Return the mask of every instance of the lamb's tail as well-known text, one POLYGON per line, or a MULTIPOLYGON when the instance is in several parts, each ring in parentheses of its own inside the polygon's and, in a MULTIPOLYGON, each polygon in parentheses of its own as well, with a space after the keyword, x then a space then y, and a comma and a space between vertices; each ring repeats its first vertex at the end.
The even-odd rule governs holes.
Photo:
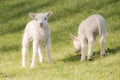
POLYGON ((101 16, 100 15, 100 19, 96 18, 97 26, 98 24, 99 35, 106 34, 106 23, 105 19, 101 16))
POLYGON ((103 34, 102 33, 101 26, 97 18, 96 17, 96 21, 98 26, 96 27, 98 27, 99 35, 103 34))

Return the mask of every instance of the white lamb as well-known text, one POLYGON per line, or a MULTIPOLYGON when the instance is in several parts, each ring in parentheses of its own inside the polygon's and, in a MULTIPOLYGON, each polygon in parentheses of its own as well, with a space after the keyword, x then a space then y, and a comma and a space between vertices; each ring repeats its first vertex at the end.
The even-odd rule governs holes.
POLYGON ((26 66, 26 56, 28 52, 29 44, 29 43, 32 39, 33 43, 33 56, 32 60, 31 67, 34 67, 36 64, 36 57, 39 52, 40 62, 42 63, 43 61, 42 48, 45 43, 47 51, 48 58, 48 62, 50 63, 52 62, 51 58, 51 54, 49 53, 51 53, 50 49, 51 43, 51 33, 50 29, 48 25, 48 19, 52 14, 52 12, 47 12, 49 13, 43 13, 37 14, 33 13, 29 13, 29 15, 33 20, 30 21, 26 26, 23 37, 22 44, 22 65, 23 67, 26 66))
POLYGON ((105 56, 106 55, 105 52, 104 47, 105 43, 105 39, 107 31, 106 26, 106 22, 104 18, 100 15, 96 14, 90 16, 80 24, 78 31, 78 37, 74 36, 75 35, 70 34, 71 39, 72 37, 73 43, 77 53, 81 51, 81 61, 85 60, 85 55, 86 51, 85 53, 86 47, 87 42, 88 44, 88 54, 87 59, 90 60, 92 59, 93 53, 93 46, 97 35, 99 34, 101 36, 100 38, 101 52, 100 51, 101 56, 105 56))

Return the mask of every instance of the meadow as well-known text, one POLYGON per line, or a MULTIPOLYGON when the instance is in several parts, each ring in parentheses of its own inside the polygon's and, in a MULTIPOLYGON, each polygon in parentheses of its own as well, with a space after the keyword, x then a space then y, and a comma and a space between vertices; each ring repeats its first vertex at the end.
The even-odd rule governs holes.
POLYGON ((120 80, 120 10, 119 5, 120 7, 120 1, 118 0, 0 0, 0 80, 120 80), (34 69, 33 67, 31 70, 30 65, 32 57, 32 43, 30 44, 28 57, 27 66, 24 68, 21 67, 21 52, 22 44, 21 46, 22 37, 24 30, 25 26, 31 19, 28 15, 29 12, 39 13, 43 13, 48 11, 52 11, 53 15, 49 18, 49 24, 51 29, 52 37, 52 46, 51 48, 52 52, 53 64, 48 64, 47 56, 45 52, 44 50, 44 52, 45 62, 41 64, 37 59, 37 64, 34 69), (81 22, 85 19, 92 14, 99 14, 103 16, 106 20, 107 22, 107 29, 106 46, 105 51, 106 49, 107 56, 102 58, 100 56, 100 47, 98 37, 95 43, 94 48, 94 52, 93 61, 85 61, 81 62, 80 59, 80 55, 79 55, 75 53, 73 45, 69 35, 71 33, 75 35, 77 35, 78 27, 80 23, 81 22))

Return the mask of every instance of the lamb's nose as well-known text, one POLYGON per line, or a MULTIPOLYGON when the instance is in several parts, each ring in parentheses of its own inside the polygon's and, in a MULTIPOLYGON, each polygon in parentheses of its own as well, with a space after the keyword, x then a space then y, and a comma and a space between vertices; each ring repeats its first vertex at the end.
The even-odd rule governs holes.
POLYGON ((40 26, 44 25, 42 24, 44 23, 40 23, 40 26))

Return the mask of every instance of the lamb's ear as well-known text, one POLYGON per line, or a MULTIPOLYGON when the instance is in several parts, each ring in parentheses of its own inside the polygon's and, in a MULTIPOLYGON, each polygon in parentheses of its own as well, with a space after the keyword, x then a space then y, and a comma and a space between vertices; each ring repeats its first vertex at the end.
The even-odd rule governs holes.
POLYGON ((33 13, 29 13, 29 15, 32 19, 36 19, 35 18, 37 14, 33 13))
POLYGON ((52 12, 49 12, 45 13, 47 17, 50 17, 52 14, 52 12))
POLYGON ((77 37, 71 34, 70 35, 71 39, 73 40, 77 39, 77 37))

